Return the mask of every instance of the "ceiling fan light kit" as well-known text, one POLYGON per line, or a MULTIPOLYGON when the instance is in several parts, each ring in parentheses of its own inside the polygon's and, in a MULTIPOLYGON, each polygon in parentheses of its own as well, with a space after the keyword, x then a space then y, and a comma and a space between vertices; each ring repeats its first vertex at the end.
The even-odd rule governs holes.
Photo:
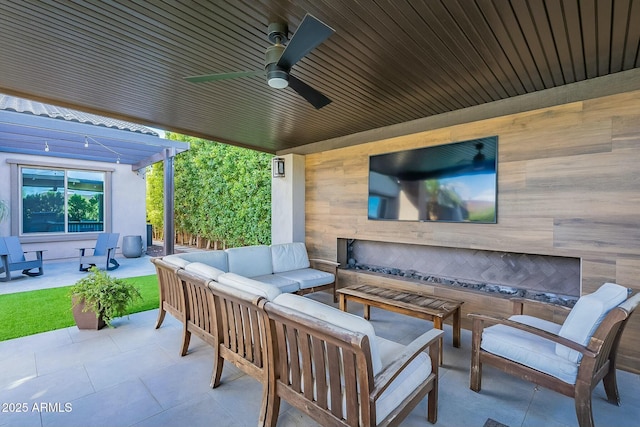
POLYGON ((284 70, 278 68, 276 64, 269 64, 267 67, 267 81, 269 86, 278 89, 286 88, 289 84, 288 80, 289 74, 284 70))
POLYGON ((223 73, 186 77, 186 80, 194 83, 223 80, 260 75, 266 75, 266 79, 269 86, 276 89, 291 88, 317 109, 321 108, 329 104, 331 100, 320 92, 295 77, 290 75, 291 69, 295 64, 335 32, 332 28, 311 15, 306 14, 294 35, 289 40, 287 36, 288 32, 287 24, 281 23, 270 23, 267 29, 267 38, 274 44, 267 48, 265 55, 265 70, 223 73))

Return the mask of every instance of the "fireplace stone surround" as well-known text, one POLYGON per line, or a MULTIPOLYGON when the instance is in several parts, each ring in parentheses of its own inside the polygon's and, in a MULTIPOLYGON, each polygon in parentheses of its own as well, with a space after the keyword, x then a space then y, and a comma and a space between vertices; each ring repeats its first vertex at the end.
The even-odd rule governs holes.
POLYGON ((574 305, 580 295, 581 262, 580 258, 545 255, 457 248, 342 238, 338 238, 338 262, 346 269, 401 277, 406 280, 449 286, 510 296, 517 296, 550 302, 570 307, 574 305))

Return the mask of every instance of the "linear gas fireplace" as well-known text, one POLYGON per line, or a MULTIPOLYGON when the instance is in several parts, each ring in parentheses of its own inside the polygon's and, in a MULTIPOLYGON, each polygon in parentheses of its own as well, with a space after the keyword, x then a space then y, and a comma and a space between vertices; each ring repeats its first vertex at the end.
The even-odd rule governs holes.
POLYGON ((338 239, 338 260, 345 269, 400 277, 413 282, 435 284, 477 291, 522 297, 550 302, 571 307, 580 295, 580 278, 581 264, 579 258, 507 252, 455 248, 399 243, 349 239, 338 239))

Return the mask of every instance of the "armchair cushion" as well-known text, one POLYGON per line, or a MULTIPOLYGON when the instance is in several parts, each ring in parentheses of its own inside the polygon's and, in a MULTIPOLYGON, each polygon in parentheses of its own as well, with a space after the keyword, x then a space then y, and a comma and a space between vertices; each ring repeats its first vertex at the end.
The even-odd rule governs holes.
POLYGON ((299 288, 303 289, 330 284, 335 281, 335 276, 331 273, 310 268, 301 269, 281 272, 273 275, 282 277, 299 283, 299 288))
POLYGON ((225 274, 225 272, 217 268, 207 264, 200 262, 190 262, 183 268, 186 270, 198 274, 207 278, 208 279, 212 279, 217 281, 220 275, 225 274))
MULTIPOLYGON (((398 407, 416 388, 422 384, 432 372, 431 360, 426 353, 422 352, 413 360, 407 365, 380 396, 377 400, 376 405, 376 424, 378 424, 388 416, 391 411, 398 407)), ((383 369, 397 359, 404 350, 406 346, 377 336, 376 343, 379 351, 383 369)))
MULTIPOLYGON (((624 301, 628 296, 627 288, 613 283, 604 283, 596 292, 580 297, 575 305, 567 317, 558 334, 563 337, 584 345, 588 343, 591 337, 609 311, 624 301)), ((560 344, 557 344, 555 350, 556 354, 576 364, 581 359, 582 355, 578 352, 560 344)))
POLYGON ((294 309, 333 325, 352 331, 359 332, 368 336, 370 345, 373 372, 374 376, 382 370, 382 363, 374 329, 370 322, 353 314, 341 311, 336 308, 308 298, 299 295, 283 293, 274 299, 273 302, 282 306, 294 309))
MULTIPOLYGON (((248 278, 232 273, 225 273, 219 276, 218 280, 221 284, 255 295, 261 296, 270 301, 274 300, 281 292, 279 288, 275 286, 248 278)), ((210 286, 215 288, 217 283, 211 283, 210 286)))
MULTIPOLYGON (((553 376, 569 384, 575 384, 578 368, 577 364, 557 354, 555 350, 556 344, 539 336, 504 325, 494 325, 484 329, 482 335, 481 348, 486 351, 495 354, 553 376)), ((559 332, 561 325, 526 315, 510 316, 511 320, 551 332, 555 334, 559 332)))
POLYGON ((250 246, 225 249, 228 257, 228 271, 234 273, 251 278, 268 274, 272 274, 272 266, 271 251, 268 245, 250 246))
POLYGON ((311 266, 306 249, 305 244, 301 242, 296 242, 292 243, 271 245, 272 267, 273 274, 293 270, 305 269, 311 266))

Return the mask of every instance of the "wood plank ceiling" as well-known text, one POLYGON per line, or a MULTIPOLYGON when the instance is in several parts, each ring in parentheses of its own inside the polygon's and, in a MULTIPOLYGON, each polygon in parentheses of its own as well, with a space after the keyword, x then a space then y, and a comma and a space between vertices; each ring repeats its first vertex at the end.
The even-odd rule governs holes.
POLYGON ((2 92, 273 153, 316 142, 434 115, 640 67, 640 0, 374 0, 362 1, 308 0, 160 1, 124 0, 55 1, 8 0, 0 2, 0 92, 2 92), (334 102, 317 111, 290 89, 271 89, 261 76, 197 84, 186 82, 183 77, 217 72, 262 70, 265 50, 270 44, 265 35, 269 22, 287 22, 292 34, 307 12, 333 27, 336 33, 294 66, 291 73, 328 96, 334 102))

